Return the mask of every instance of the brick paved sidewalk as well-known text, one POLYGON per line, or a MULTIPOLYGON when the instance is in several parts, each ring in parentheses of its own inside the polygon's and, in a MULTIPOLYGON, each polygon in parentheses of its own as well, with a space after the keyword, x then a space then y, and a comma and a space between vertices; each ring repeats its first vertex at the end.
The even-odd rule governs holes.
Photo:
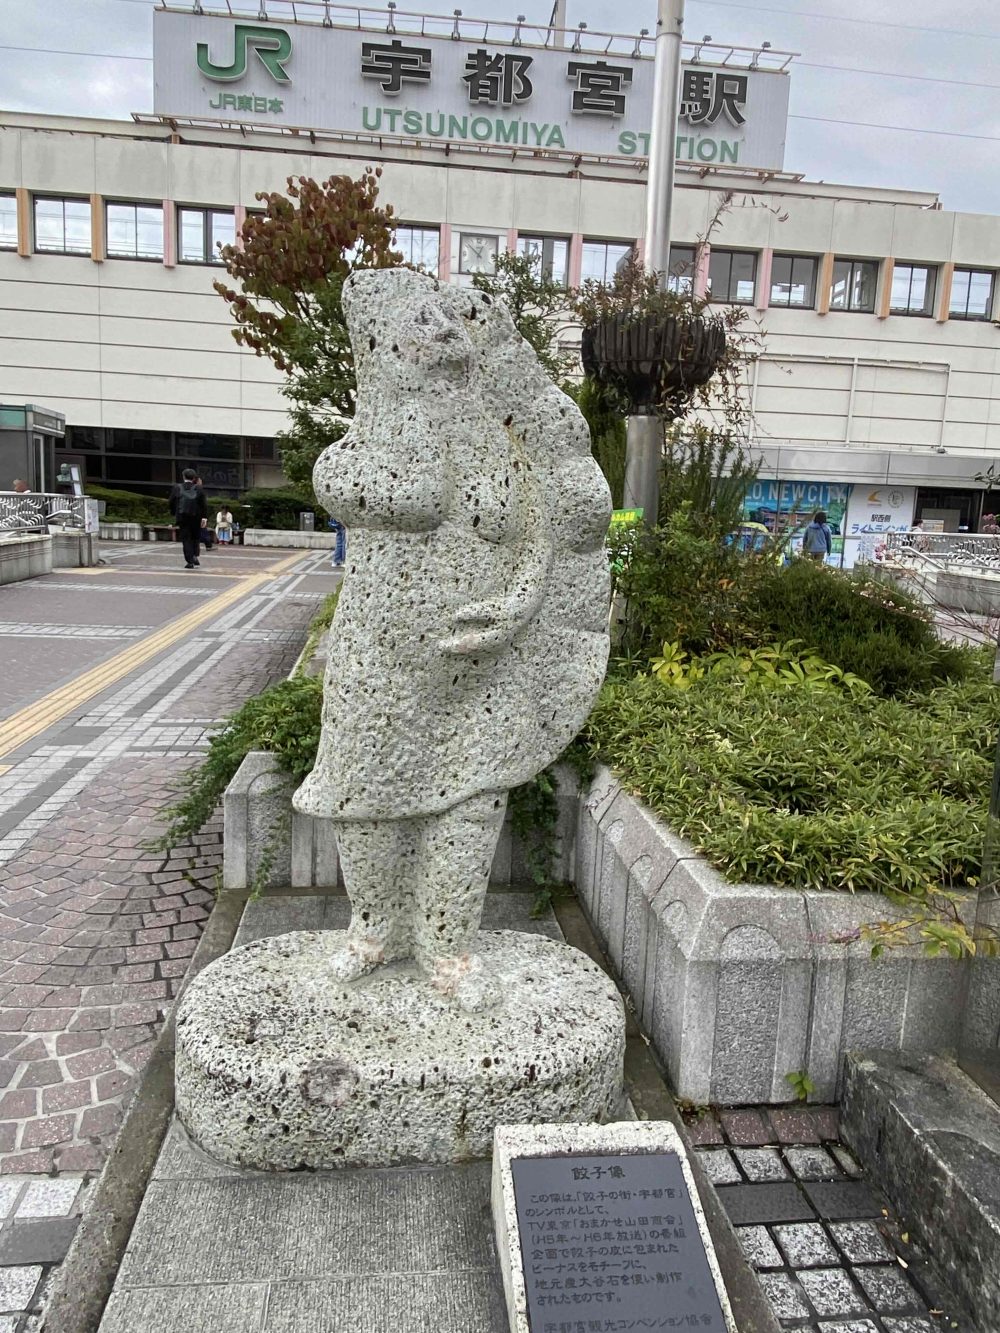
MULTIPOLYGON (((0 1229, 0 1333, 14 1333, 39 1297, 39 1280, 66 1254, 76 1223, 70 1217, 27 1227, 21 1191, 29 1174, 49 1178, 38 1183, 79 1205, 82 1185, 100 1169, 120 1123, 123 1106, 145 1064, 208 916, 221 855, 221 819, 211 822, 191 844, 168 855, 145 849, 162 825, 161 813, 203 752, 209 731, 241 702, 290 671, 322 596, 334 586, 324 558, 305 554, 300 567, 260 585, 194 633, 38 738, 35 744, 0 760, 0 1089, 0 1214, 14 1217, 0 1229)), ((92 666, 90 629, 96 624, 107 655, 124 650, 150 630, 136 625, 136 598, 114 595, 124 585, 145 588, 143 625, 162 624, 164 604, 175 618, 190 611, 196 593, 212 597, 228 586, 221 578, 189 583, 190 596, 177 598, 172 566, 143 549, 116 553, 114 568, 77 583, 67 598, 61 577, 37 581, 30 603, 20 592, 16 614, 0 601, 0 655, 10 637, 50 652, 54 633, 70 667, 77 642, 81 670, 92 666), (166 601, 157 603, 158 578, 166 601)), ((270 551, 265 559, 224 569, 235 580, 288 554, 270 551)))

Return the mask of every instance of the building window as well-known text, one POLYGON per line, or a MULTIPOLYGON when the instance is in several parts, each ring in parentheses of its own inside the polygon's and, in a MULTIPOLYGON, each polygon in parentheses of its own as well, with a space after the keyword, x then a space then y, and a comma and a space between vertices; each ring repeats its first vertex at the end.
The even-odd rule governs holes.
POLYGON ((696 262, 696 250, 694 246, 670 245, 667 285, 668 290, 677 294, 689 294, 693 291, 696 262))
POLYGON ((16 197, 12 194, 0 194, 0 248, 7 249, 17 249, 17 220, 16 197))
POLYGON ((834 262, 833 269, 830 310, 870 313, 874 313, 879 269, 878 261, 836 258, 834 262))
POLYGON ((394 248, 403 254, 404 262, 423 269, 436 276, 439 264, 439 229, 430 227, 408 226, 398 226, 395 232, 394 248))
POLYGON ((183 207, 178 209, 179 225, 179 261, 185 263, 201 263, 220 264, 219 246, 235 244, 235 217, 232 211, 201 209, 183 207))
POLYGON ((936 267, 906 264, 896 264, 893 270, 890 299, 890 313, 920 316, 932 316, 936 281, 936 267))
POLYGON ((34 235, 36 252, 91 255, 91 208, 89 200, 37 196, 34 200, 34 235))
POLYGON ((770 306, 810 309, 815 306, 818 261, 816 257, 781 254, 775 254, 772 259, 771 282, 769 302, 770 306))
POLYGON ((633 251, 632 243, 583 240, 582 251, 581 281, 610 282, 626 263, 633 251))
POLYGON ((163 209, 158 206, 118 202, 109 202, 106 206, 106 253, 109 258, 144 259, 163 260, 163 209))
POLYGON ((536 260, 538 275, 563 287, 567 285, 569 244, 568 238, 534 235, 519 235, 517 239, 517 253, 520 257, 536 260))
POLYGON ((755 296, 757 256, 755 252, 734 251, 711 248, 709 263, 708 292, 710 301, 731 304, 752 304, 755 296))
POLYGON ((996 273, 983 270, 960 269, 956 268, 954 272, 949 307, 950 318, 974 320, 989 320, 993 309, 996 273))

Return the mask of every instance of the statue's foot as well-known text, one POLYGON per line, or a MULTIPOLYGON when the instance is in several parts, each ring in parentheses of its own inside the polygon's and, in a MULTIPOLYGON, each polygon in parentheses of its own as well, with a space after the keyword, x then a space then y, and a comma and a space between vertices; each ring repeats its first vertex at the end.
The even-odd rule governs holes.
POLYGON ((486 969, 479 955, 466 954, 435 959, 428 970, 429 979, 434 988, 467 1012, 478 1012, 500 1000, 500 989, 486 969))
POLYGON ((384 943, 370 936, 349 936, 347 940, 332 953, 329 958, 330 969, 338 980, 345 982, 353 981, 372 971, 387 960, 384 943))

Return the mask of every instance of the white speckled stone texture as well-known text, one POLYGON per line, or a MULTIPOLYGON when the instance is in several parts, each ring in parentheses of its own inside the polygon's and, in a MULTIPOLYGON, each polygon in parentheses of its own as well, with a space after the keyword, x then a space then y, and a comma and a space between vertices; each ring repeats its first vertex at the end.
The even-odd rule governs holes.
POLYGON ((230 1165, 274 1171, 455 1161, 489 1155, 497 1123, 603 1120, 621 1114, 625 1016, 620 997, 607 975, 581 952, 543 937, 512 932, 481 932, 474 946, 499 984, 500 1001, 475 1015, 459 1011, 428 984, 412 963, 393 963, 355 982, 340 983, 328 966, 344 932, 304 931, 258 941, 219 958, 193 981, 179 1007, 176 1043, 177 1114, 202 1149, 230 1165))
POLYGON ((529 780, 557 758, 585 721, 604 677, 608 653, 609 568, 604 546, 610 512, 609 488, 591 453, 589 429, 577 407, 548 377, 502 304, 477 291, 450 287, 409 269, 357 270, 342 294, 358 381, 356 415, 345 435, 324 450, 313 471, 316 494, 349 531, 349 558, 331 634, 336 646, 325 675, 322 733, 315 767, 293 798, 297 812, 335 822, 345 885, 355 911, 335 969, 344 980, 398 959, 412 958, 436 984, 446 978, 461 1008, 488 1008, 496 996, 467 975, 480 969, 471 954, 509 789, 529 780))
POLYGON ((538 1333, 529 1326, 520 1235, 511 1163, 515 1158, 578 1155, 673 1153, 678 1156, 726 1325, 731 1333, 739 1333, 684 1145, 674 1125, 664 1121, 621 1121, 603 1124, 498 1124, 493 1146, 492 1210, 511 1333, 538 1333))

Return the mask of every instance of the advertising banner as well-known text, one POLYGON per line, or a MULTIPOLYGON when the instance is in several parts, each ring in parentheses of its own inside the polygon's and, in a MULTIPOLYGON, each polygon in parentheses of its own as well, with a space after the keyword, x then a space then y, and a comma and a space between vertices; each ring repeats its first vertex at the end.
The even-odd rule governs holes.
POLYGON ((847 512, 845 565, 850 566, 859 562, 871 562, 884 534, 891 532, 906 532, 911 528, 915 509, 916 486, 894 486, 872 487, 858 484, 853 491, 847 512))
MULTIPOLYGON (((255 22, 217 15, 154 10, 154 110, 156 114, 409 138, 643 158, 648 155, 653 95, 653 59, 607 51, 497 43, 480 22, 466 21, 459 37, 310 24, 255 22)), ((783 167, 789 88, 786 72, 705 63, 683 67, 676 147, 677 160, 779 170, 783 167)))
POLYGON ((825 511, 832 534, 833 551, 826 562, 840 567, 844 562, 845 545, 844 536, 852 485, 847 483, 757 479, 748 489, 743 503, 746 521, 761 523, 773 533, 789 535, 788 549, 793 555, 801 552, 802 532, 817 510, 825 511))

